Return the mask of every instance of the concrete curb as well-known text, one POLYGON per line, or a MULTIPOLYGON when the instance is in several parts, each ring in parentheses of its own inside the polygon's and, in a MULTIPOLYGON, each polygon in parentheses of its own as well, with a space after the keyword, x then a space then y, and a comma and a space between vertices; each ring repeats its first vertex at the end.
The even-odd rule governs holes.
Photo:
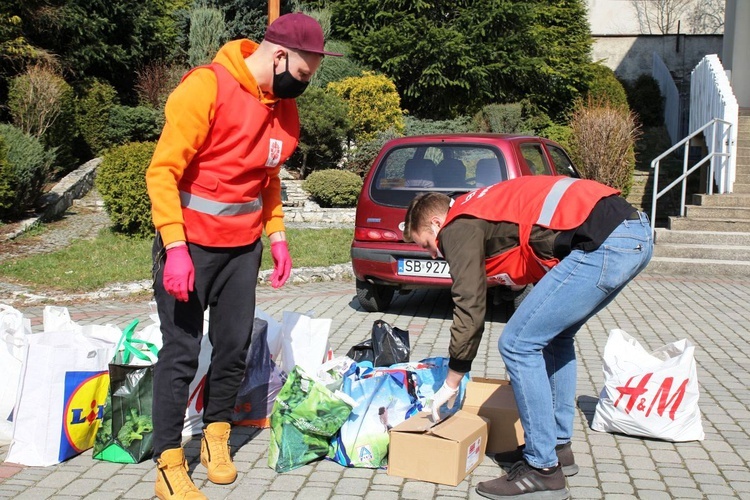
MULTIPOLYGON (((12 286, 3 287, 0 282, 0 301, 7 301, 11 303, 18 301, 24 304, 66 302, 83 300, 88 301, 107 299, 121 298, 152 290, 152 279, 129 283, 116 283, 95 291, 76 294, 61 292, 53 294, 36 294, 22 287, 12 286)), ((338 264, 326 267, 293 268, 291 275, 287 283, 292 285, 320 282, 329 282, 349 279, 353 279, 354 275, 352 269, 351 262, 343 264, 338 264)), ((260 272, 257 284, 270 286, 270 277, 273 270, 268 270, 260 272)))

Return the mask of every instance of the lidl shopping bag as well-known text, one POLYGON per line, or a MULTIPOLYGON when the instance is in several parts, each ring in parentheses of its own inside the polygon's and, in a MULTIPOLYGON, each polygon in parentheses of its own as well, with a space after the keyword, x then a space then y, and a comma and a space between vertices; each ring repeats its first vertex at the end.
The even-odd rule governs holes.
POLYGON ((135 320, 124 330, 113 360, 109 364, 110 387, 105 405, 102 423, 97 432, 93 450, 93 459, 119 463, 138 463, 151 457, 153 452, 152 435, 153 367, 158 355, 158 347, 152 343, 134 338, 133 333, 139 321, 135 320))
POLYGON ((278 472, 285 472, 302 466, 316 459, 327 456, 329 439, 339 430, 350 414, 355 402, 338 390, 332 390, 314 377, 308 374, 297 365, 289 375, 275 402, 271 420, 268 465, 278 472))
POLYGON ((272 359, 267 339, 268 333, 268 321, 255 317, 251 343, 246 360, 245 373, 239 389, 232 418, 235 425, 265 428, 270 425, 270 418, 275 400, 287 377, 276 365, 272 359))
POLYGON ((48 466, 64 461, 92 447, 96 433, 101 422, 109 383, 107 366, 116 345, 84 336, 81 332, 66 331, 41 333, 28 336, 15 410, 13 437, 6 461, 33 466, 48 466))
POLYGON ((13 424, 13 410, 16 402, 18 385, 22 367, 23 350, 27 336, 32 333, 29 319, 24 317, 22 313, 11 306, 0 304, 0 380, 3 380, 0 384, 0 444, 8 444, 12 438, 13 424))
POLYGON ((700 411, 698 406, 699 392, 693 344, 684 339, 666 345, 650 353, 645 350, 637 340, 622 330, 616 329, 611 331, 604 351, 603 366, 605 382, 598 401, 592 425, 593 430, 653 438, 677 442, 704 439, 700 411))
POLYGON ((407 386, 408 380, 389 373, 375 373, 367 378, 361 378, 356 373, 345 378, 342 390, 355 401, 356 405, 346 421, 332 440, 328 456, 343 466, 354 467, 381 468, 387 465, 387 460, 389 441, 389 430, 417 412, 415 398, 410 394, 407 386))

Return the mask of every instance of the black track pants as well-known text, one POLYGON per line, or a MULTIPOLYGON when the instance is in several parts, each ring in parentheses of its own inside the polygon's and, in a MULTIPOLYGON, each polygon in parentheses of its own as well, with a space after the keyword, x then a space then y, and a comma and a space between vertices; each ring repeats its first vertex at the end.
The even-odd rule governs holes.
POLYGON ((213 350, 204 390, 204 425, 216 422, 229 422, 238 390, 244 374, 246 356, 252 333, 255 304, 255 291, 263 246, 259 240, 251 245, 233 248, 215 248, 189 244, 189 249, 195 269, 195 290, 190 293, 188 302, 180 302, 166 292, 163 286, 163 271, 165 260, 161 239, 157 234, 153 247, 154 265, 154 288, 163 339, 163 344, 154 373, 153 414, 154 457, 159 457, 164 450, 181 447, 184 416, 189 397, 188 390, 197 370, 202 336, 204 311, 209 307, 209 336, 213 350))

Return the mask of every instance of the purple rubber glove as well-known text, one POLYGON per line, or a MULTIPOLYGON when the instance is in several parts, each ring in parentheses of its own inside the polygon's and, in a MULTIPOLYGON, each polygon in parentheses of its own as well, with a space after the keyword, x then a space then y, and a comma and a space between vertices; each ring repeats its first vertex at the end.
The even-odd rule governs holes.
POLYGON ((193 291, 195 271, 188 249, 187 245, 179 245, 166 250, 167 256, 163 274, 163 283, 165 290, 179 301, 187 302, 189 293, 193 291))
POLYGON ((288 245, 286 241, 277 241, 271 243, 271 252, 274 263, 274 270, 271 275, 271 284, 273 288, 279 288, 284 285, 291 273, 292 265, 292 260, 288 249, 288 245))

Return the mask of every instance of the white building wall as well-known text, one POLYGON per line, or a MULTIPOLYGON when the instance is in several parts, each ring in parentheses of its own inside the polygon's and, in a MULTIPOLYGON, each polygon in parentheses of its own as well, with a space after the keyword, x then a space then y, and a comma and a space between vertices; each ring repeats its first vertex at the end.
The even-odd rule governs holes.
MULTIPOLYGON (((587 0, 591 30, 593 35, 627 35, 648 34, 643 32, 638 20, 633 0, 587 0)), ((687 11, 680 20, 680 33, 691 33, 687 11)), ((706 0, 693 0, 693 4, 699 4, 706 0)), ((748 0, 738 0, 742 3, 748 3, 748 0)), ((641 0, 641 4, 649 0, 641 0)), ((662 34, 654 32, 651 34, 662 34)), ((676 30, 672 34, 676 34, 676 30)))
POLYGON ((727 71, 734 93, 740 107, 745 108, 750 108, 750 60, 747 50, 750 45, 750 31, 748 27, 750 23, 750 0, 727 0, 726 37, 721 58, 723 66, 727 71))

